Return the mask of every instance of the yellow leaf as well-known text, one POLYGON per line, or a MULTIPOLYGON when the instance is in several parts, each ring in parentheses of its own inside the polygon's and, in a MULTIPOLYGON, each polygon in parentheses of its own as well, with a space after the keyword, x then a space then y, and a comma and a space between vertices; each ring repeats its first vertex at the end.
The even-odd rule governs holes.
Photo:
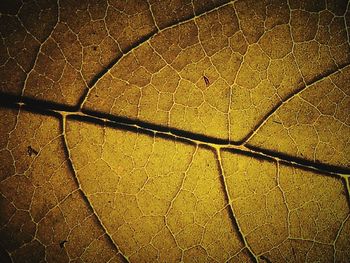
POLYGON ((292 1, 278 0, 256 1, 250 0, 136 1, 10 1, 0 2, 0 262, 318 262, 348 262, 350 255, 350 178, 350 82, 349 3, 345 1, 292 1))

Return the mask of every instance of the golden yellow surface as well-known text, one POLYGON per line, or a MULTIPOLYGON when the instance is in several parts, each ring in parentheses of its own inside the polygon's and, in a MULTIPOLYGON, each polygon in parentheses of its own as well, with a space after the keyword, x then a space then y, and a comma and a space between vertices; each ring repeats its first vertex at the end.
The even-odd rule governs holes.
POLYGON ((350 55, 350 4, 345 0, 268 0, 264 1, 246 0, 230 1, 222 0, 74 1, 5 1, 0 4, 0 262, 350 262, 350 55))

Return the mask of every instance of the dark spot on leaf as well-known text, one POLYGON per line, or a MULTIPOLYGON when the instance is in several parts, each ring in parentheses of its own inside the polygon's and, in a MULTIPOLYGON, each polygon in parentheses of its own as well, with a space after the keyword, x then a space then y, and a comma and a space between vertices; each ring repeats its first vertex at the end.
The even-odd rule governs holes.
POLYGON ((64 240, 59 243, 59 244, 62 249, 67 241, 68 242, 67 240, 66 240, 64 240))
POLYGON ((281 122, 273 120, 273 122, 279 124, 283 124, 281 122))
POLYGON ((204 75, 203 78, 205 83, 207 87, 210 85, 210 82, 208 78, 204 75))
POLYGON ((30 146, 28 146, 27 151, 29 156, 32 157, 34 155, 38 155, 38 151, 37 151, 33 148, 30 146))

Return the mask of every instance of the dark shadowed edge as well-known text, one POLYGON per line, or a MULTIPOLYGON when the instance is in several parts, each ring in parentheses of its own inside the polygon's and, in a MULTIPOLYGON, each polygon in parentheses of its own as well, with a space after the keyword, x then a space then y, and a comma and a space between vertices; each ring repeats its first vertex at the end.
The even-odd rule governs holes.
POLYGON ((156 131, 149 129, 149 130, 142 128, 140 128, 135 125, 133 125, 129 123, 115 122, 98 118, 95 118, 90 116, 86 116, 76 115, 72 114, 67 116, 67 120, 89 123, 98 125, 102 127, 109 127, 113 129, 117 129, 123 131, 130 131, 130 132, 142 134, 150 137, 154 137, 161 138, 167 140, 175 141, 181 143, 194 146, 196 144, 191 140, 185 138, 179 137, 178 137, 172 134, 168 134, 161 132, 163 131, 156 130, 156 131))
MULTIPOLYGON (((35 113, 60 117, 60 113, 56 112, 61 110, 66 111, 69 113, 70 118, 77 118, 83 121, 119 128, 125 130, 136 131, 142 133, 155 134, 159 135, 163 133, 164 138, 179 139, 177 136, 182 137, 181 140, 185 142, 196 141, 199 143, 209 143, 220 145, 224 148, 227 144, 231 143, 227 140, 211 137, 182 130, 154 124, 137 120, 94 111, 83 111, 83 113, 88 115, 82 116, 77 112, 73 111, 65 105, 43 101, 30 99, 26 98, 22 98, 20 102, 16 99, 20 97, 1 93, 0 91, 0 107, 7 108, 24 109, 35 113)), ((346 168, 338 166, 325 164, 295 157, 276 151, 259 148, 248 144, 246 145, 247 151, 235 149, 229 149, 230 150, 239 151, 246 154, 255 154, 253 153, 249 153, 248 149, 256 152, 255 158, 263 158, 261 154, 269 155, 272 159, 277 158, 290 162, 298 166, 306 166, 332 173, 350 174, 350 168, 346 168)))
POLYGON ((0 261, 3 263, 12 263, 12 261, 8 252, 4 249, 2 245, 0 243, 0 261))
POLYGON ((342 178, 344 187, 344 193, 348 195, 347 196, 346 198, 348 205, 350 211, 350 194, 349 190, 350 192, 349 186, 347 180, 349 180, 350 180, 350 178, 349 178, 346 180, 345 178, 342 178))
POLYGON ((1 92, 0 93, 0 106, 5 108, 13 108, 14 106, 18 106, 22 104, 25 104, 21 106, 24 107, 31 111, 37 112, 39 113, 52 112, 56 110, 59 111, 65 111, 72 112, 74 109, 74 107, 67 105, 48 101, 30 98, 28 97, 23 97, 16 95, 9 94, 1 92))
MULTIPOLYGON (((52 116, 58 118, 60 118, 61 115, 53 110, 49 109, 51 108, 46 109, 40 106, 41 105, 29 104, 22 104, 17 101, 9 99, 9 101, 7 95, 4 96, 4 95, 0 93, 0 108, 5 109, 24 110, 28 112, 36 113, 42 115, 48 116, 52 116)), ((13 96, 16 97, 18 96, 13 96)))
POLYGON ((143 128, 155 131, 166 133, 170 133, 169 137, 172 135, 174 136, 185 137, 191 140, 222 145, 228 145, 228 140, 212 137, 201 134, 191 132, 187 131, 160 125, 154 124, 147 122, 141 121, 136 119, 132 119, 99 112, 87 110, 83 110, 82 112, 90 116, 99 117, 97 118, 107 119, 111 121, 116 122, 120 124, 134 125, 139 126, 143 128))
MULTIPOLYGON (((248 151, 248 150, 235 149, 229 148, 220 148, 221 152, 225 152, 235 154, 245 155, 245 156, 254 158, 262 161, 275 162, 276 162, 276 158, 275 160, 273 157, 262 155, 257 152, 258 153, 248 151)), ((260 149, 259 150, 260 152, 260 149)))
MULTIPOLYGON (((316 162, 304 159, 297 157, 291 156, 287 154, 276 151, 268 150, 269 149, 264 149, 249 145, 246 145, 247 148, 252 150, 256 152, 257 154, 260 153, 266 154, 272 157, 274 157, 282 160, 279 161, 286 164, 291 165, 305 169, 310 169, 315 170, 315 169, 322 173, 322 171, 331 173, 350 174, 350 168, 347 168, 339 166, 321 163, 322 162, 316 162)), ((262 158, 259 154, 256 158, 262 158)), ((234 151, 240 151, 235 149, 234 149, 234 151)), ((331 174, 326 173, 329 175, 331 174)))

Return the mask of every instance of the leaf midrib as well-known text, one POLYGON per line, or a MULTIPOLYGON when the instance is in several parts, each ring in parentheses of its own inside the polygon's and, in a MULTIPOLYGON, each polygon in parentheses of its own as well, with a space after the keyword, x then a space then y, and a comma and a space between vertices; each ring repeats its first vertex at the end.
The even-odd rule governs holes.
POLYGON ((55 103, 24 97, 20 97, 0 92, 0 107, 21 109, 43 115, 52 115, 58 118, 65 117, 69 119, 75 119, 84 122, 93 123, 123 130, 130 130, 135 132, 139 132, 144 134, 151 133, 170 139, 181 140, 190 143, 206 145, 216 149, 234 151, 256 156, 258 158, 267 158, 304 168, 315 170, 320 172, 338 176, 343 178, 350 176, 350 168, 326 164, 296 157, 275 151, 264 149, 246 144, 246 141, 238 143, 213 137, 206 136, 202 134, 190 132, 183 130, 172 128, 128 118, 103 113, 96 111, 83 111, 72 109, 72 107, 61 104, 55 103))

